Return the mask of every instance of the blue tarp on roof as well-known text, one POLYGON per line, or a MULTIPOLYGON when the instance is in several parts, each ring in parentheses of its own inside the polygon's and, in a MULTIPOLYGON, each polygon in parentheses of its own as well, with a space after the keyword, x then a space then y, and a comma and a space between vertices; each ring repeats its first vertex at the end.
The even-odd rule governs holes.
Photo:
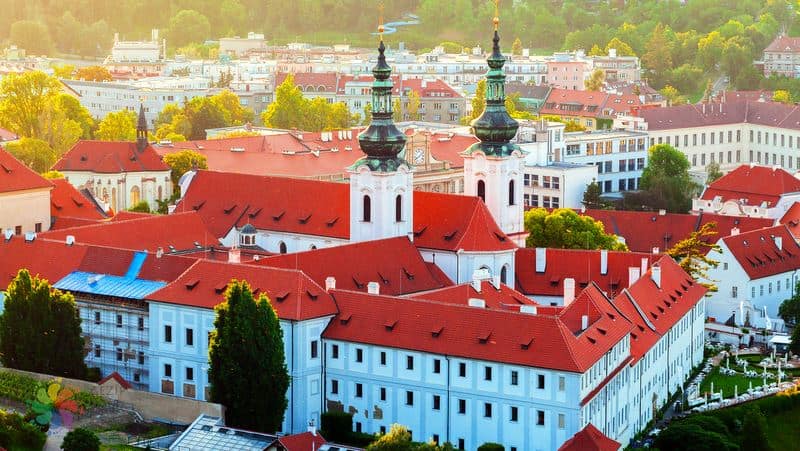
POLYGON ((53 287, 67 291, 112 296, 131 299, 141 299, 165 286, 166 282, 144 280, 118 276, 98 274, 79 271, 75 271, 58 281, 53 287))

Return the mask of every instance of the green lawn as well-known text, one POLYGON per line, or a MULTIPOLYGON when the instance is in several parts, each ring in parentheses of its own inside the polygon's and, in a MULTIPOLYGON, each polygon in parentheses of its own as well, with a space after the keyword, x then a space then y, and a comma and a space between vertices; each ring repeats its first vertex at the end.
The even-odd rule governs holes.
POLYGON ((800 416, 800 407, 791 410, 767 416, 767 431, 770 443, 774 450, 784 450, 797 449, 797 446, 800 441, 800 428, 796 427, 800 416))
MULTIPOLYGON (((722 389, 724 398, 730 398, 734 396, 735 385, 738 386, 738 393, 741 394, 745 393, 749 387, 751 380, 753 388, 760 387, 763 381, 761 378, 754 379, 746 377, 742 375, 737 375, 729 376, 720 374, 719 367, 715 367, 702 382, 700 389, 700 395, 711 390, 712 381, 714 385, 714 392, 717 393, 722 389)), ((768 379, 767 381, 768 385, 772 381, 768 379)))

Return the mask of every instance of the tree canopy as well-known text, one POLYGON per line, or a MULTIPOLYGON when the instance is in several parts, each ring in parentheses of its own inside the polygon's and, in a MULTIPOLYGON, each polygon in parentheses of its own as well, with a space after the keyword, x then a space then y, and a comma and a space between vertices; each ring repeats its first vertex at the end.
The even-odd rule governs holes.
POLYGON ((277 315, 268 298, 262 293, 255 299, 247 282, 233 280, 228 286, 222 303, 215 307, 216 318, 214 324, 215 330, 211 332, 209 354, 209 381, 211 385, 211 400, 225 406, 226 424, 255 431, 272 432, 280 430, 288 402, 286 396, 290 381, 285 361, 283 335, 277 315))
POLYGON ((692 180, 688 172, 690 165, 688 160, 682 152, 667 144, 658 144, 651 147, 648 151, 648 162, 642 173, 640 188, 645 191, 649 197, 650 207, 654 209, 664 209, 673 213, 686 213, 691 207, 691 200, 698 187, 696 183, 692 180))
POLYGON ((794 325, 800 324, 800 281, 795 286, 792 297, 787 299, 782 302, 779 308, 779 315, 787 324, 794 325))
MULTIPOLYGON (((318 131, 350 128, 358 123, 359 115, 351 115, 345 103, 340 102, 330 103, 323 97, 308 99, 304 97, 300 89, 295 85, 293 76, 289 74, 286 78, 276 89, 274 102, 262 113, 262 122, 268 127, 287 129, 295 128, 301 130, 314 132, 318 131)), ((395 114, 399 114, 399 109, 395 106, 395 114)))
POLYGON ((72 295, 53 289, 47 281, 31 275, 27 270, 22 269, 8 286, 4 303, 4 310, 0 318, 0 361, 6 367, 73 378, 85 378, 87 370, 84 360, 84 340, 81 335, 81 320, 77 313, 72 295))
POLYGON ((718 261, 711 258, 706 255, 712 250, 720 252, 721 248, 716 242, 716 222, 709 222, 702 225, 698 230, 691 233, 690 236, 678 242, 671 248, 666 253, 676 260, 683 269, 702 285, 706 287, 710 292, 717 292, 717 287, 713 280, 709 280, 708 270, 715 268, 719 265, 718 261))
POLYGON ((167 154, 163 159, 165 164, 167 164, 171 169, 171 175, 173 184, 177 189, 178 185, 178 182, 185 173, 195 168, 200 169, 208 169, 206 156, 195 151, 191 150, 184 150, 167 154))
POLYGON ((47 172, 53 166, 57 160, 57 156, 47 142, 37 139, 24 137, 17 141, 8 143, 5 149, 12 155, 34 171, 41 173, 47 172))
POLYGON ((137 114, 129 110, 121 110, 114 112, 110 112, 99 122, 96 134, 97 139, 107 141, 136 141, 137 114))
POLYGON ((588 216, 580 215, 570 209, 556 209, 550 212, 542 208, 528 210, 524 217, 525 230, 530 233, 526 241, 526 247, 539 247, 573 249, 594 249, 627 250, 627 246, 615 235, 605 233, 602 223, 588 216))

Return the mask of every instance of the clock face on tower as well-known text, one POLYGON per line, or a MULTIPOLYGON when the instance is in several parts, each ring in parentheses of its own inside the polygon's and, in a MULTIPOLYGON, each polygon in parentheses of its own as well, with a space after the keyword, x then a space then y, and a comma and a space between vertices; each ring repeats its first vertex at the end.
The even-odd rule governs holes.
POLYGON ((420 148, 414 150, 414 164, 422 164, 424 161, 424 150, 420 148))

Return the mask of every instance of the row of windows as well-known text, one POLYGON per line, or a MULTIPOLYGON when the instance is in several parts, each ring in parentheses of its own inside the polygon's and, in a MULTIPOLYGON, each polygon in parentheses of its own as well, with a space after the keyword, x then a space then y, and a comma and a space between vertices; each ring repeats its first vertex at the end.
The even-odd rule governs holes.
MULTIPOLYGON (((186 328, 185 333, 184 346, 194 346, 194 332, 192 328, 186 328)), ((172 325, 165 325, 163 339, 165 343, 173 343, 172 325)))
MULTIPOLYGON (((765 285, 760 283, 759 288, 759 296, 765 296, 765 285)), ((773 294, 773 283, 769 282, 766 286, 767 290, 767 294, 773 294)), ((738 294, 738 287, 734 286, 732 288, 732 297, 736 298, 738 294)), ((784 287, 791 291, 790 278, 786 278, 784 287)), ((751 299, 755 299, 756 295, 756 287, 752 285, 751 290, 751 299)), ((781 292, 781 280, 777 280, 775 287, 777 292, 781 292)))
MULTIPOLYGON (((692 154, 692 166, 698 167, 698 154, 699 156, 699 164, 702 168, 709 162, 726 163, 741 162, 741 150, 736 150, 734 155, 733 151, 721 152, 723 151, 697 154, 692 154)), ((764 152, 763 155, 763 164, 770 164, 770 159, 772 165, 779 165, 783 167, 794 168, 796 162, 797 167, 800 168, 800 157, 787 156, 764 152)), ((749 162, 762 163, 762 152, 749 150, 749 162)))
MULTIPOLYGON (((185 367, 185 380, 190 381, 194 381, 194 368, 190 367, 185 367)), ((172 378, 172 364, 164 364, 164 378, 172 378)))
MULTIPOLYGON (((362 218, 363 222, 371 222, 371 197, 368 195, 364 195, 362 203, 362 218)), ((402 195, 397 195, 395 198, 395 222, 403 222, 403 202, 402 195)), ((285 251, 280 252, 285 254, 285 251)))
POLYGON ((546 208, 560 208, 560 198, 557 196, 541 196, 534 194, 524 194, 524 202, 526 207, 540 207, 540 196, 541 198, 541 207, 546 208))
MULTIPOLYGON (((22 235, 23 231, 22 225, 18 225, 14 227, 14 234, 17 235, 22 235)), ((42 223, 35 223, 35 233, 41 233, 42 231, 42 223)))
MULTIPOLYGON (((541 187, 551 189, 560 189, 560 177, 556 176, 542 176, 541 179, 542 182, 541 187)), ((538 187, 540 178, 538 174, 524 174, 523 178, 524 186, 529 186, 538 187)))

